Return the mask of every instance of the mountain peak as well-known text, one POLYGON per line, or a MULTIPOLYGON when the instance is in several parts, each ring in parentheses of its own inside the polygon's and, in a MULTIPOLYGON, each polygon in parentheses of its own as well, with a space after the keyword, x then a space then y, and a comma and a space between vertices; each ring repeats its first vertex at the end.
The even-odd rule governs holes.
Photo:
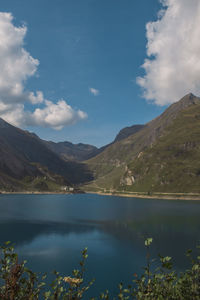
POLYGON ((168 123, 178 115, 178 113, 185 109, 191 105, 193 105, 200 104, 200 98, 191 93, 189 93, 183 97, 178 101, 172 104, 165 110, 163 114, 158 117, 157 119, 163 118, 163 116, 167 117, 168 121, 168 123))
POLYGON ((177 102, 180 102, 184 103, 186 104, 190 104, 188 105, 192 104, 195 104, 200 103, 200 98, 196 96, 192 93, 190 93, 186 95, 177 102))
POLYGON ((190 92, 191 93, 186 94, 185 97, 189 97, 190 98, 196 97, 194 94, 190 92))

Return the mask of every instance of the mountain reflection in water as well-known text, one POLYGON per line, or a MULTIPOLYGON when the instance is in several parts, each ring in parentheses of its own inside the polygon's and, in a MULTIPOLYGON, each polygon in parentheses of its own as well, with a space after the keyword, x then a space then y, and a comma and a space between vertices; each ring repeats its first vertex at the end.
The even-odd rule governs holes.
POLYGON ((154 240, 151 250, 152 257, 156 257, 158 253, 174 257, 175 265, 180 271, 188 265, 183 253, 189 248, 195 249, 200 237, 200 202, 155 200, 145 199, 136 199, 94 195, 86 194, 80 195, 0 195, 0 222, 1 228, 0 243, 9 240, 15 243, 17 251, 22 259, 27 259, 29 265, 33 270, 43 272, 55 269, 59 271, 64 275, 69 275, 73 269, 78 267, 78 263, 80 259, 80 252, 83 248, 88 247, 87 275, 88 279, 95 277, 97 282, 92 290, 96 293, 104 290, 109 287, 111 291, 116 289, 117 284, 121 281, 131 282, 133 273, 141 273, 142 268, 145 264, 144 238, 152 236, 154 240))

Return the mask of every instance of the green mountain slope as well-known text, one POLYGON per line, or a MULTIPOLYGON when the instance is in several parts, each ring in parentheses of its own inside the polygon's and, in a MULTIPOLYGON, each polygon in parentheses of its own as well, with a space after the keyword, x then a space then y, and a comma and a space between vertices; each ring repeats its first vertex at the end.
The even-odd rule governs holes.
POLYGON ((198 111, 200 107, 200 98, 196 97, 192 94, 188 94, 179 101, 173 104, 161 115, 144 126, 144 128, 125 139, 115 143, 106 149, 96 157, 87 162, 94 174, 95 179, 89 188, 98 190, 102 188, 118 190, 145 191, 165 191, 169 192, 188 191, 200 191, 196 185, 198 181, 198 146, 193 147, 198 144, 198 134, 200 137, 200 121, 198 118, 198 111), (180 179, 183 171, 185 178, 180 179), (182 151, 185 146, 188 151, 182 151), (185 182, 188 187, 183 186, 185 182), (184 115, 188 112, 189 116, 184 115), (189 121, 191 123, 186 126, 189 121))
POLYGON ((120 141, 127 138, 128 137, 136 133, 145 127, 145 125, 134 125, 132 126, 126 127, 120 130, 120 131, 117 135, 114 141, 115 142, 120 141))
POLYGON ((180 192, 200 192, 200 103, 189 107, 181 112, 171 125, 166 128, 165 132, 152 147, 147 150, 134 160, 128 165, 129 173, 134 179, 134 183, 125 189, 133 191, 141 191, 180 192))
POLYGON ((75 144, 72 143, 67 141, 61 142, 55 142, 42 140, 46 147, 57 154, 60 157, 66 161, 72 161, 81 162, 87 160, 96 156, 100 153, 104 151, 106 148, 115 143, 126 138, 142 129, 146 125, 134 125, 132 126, 123 128, 117 135, 114 140, 114 141, 100 148, 94 147, 96 146, 81 143, 75 144))

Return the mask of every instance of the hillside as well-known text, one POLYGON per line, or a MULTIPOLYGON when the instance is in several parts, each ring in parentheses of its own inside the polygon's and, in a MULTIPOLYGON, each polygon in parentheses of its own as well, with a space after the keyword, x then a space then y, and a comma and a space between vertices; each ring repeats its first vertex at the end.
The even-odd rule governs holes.
POLYGON ((123 128, 117 135, 114 140, 114 141, 107 145, 103 146, 100 148, 98 148, 92 145, 80 143, 76 144, 67 141, 61 142, 55 142, 42 140, 45 145, 48 148, 59 156, 66 161, 77 161, 81 162, 87 160, 96 156, 102 152, 108 147, 116 142, 122 140, 144 128, 145 125, 134 125, 132 126, 123 128))
POLYGON ((181 112, 171 125, 166 128, 165 132, 152 147, 147 150, 134 160, 128 165, 129 174, 134 178, 134 184, 125 189, 133 191, 139 190, 143 191, 178 192, 200 192, 200 103, 191 106, 181 112))
POLYGON ((107 148, 101 153, 87 162, 89 167, 94 173, 95 180, 88 188, 96 190, 103 188, 117 190, 146 191, 192 191, 200 191, 197 184, 199 179, 198 170, 198 136, 200 136, 200 131, 198 115, 200 112, 200 99, 192 94, 188 94, 179 101, 171 105, 165 112, 155 119, 145 125, 142 129, 126 138, 113 144, 107 148), (188 183, 188 187, 184 186, 183 182, 188 183), (184 147, 188 149, 183 151, 184 147), (185 172, 183 177, 182 172, 185 172))
MULTIPOLYGON (((36 134, 25 131, 15 127, 0 118, 0 190, 16 191, 37 190, 43 191, 56 190, 60 190, 61 186, 65 186, 78 185, 93 180, 93 174, 82 161, 94 156, 103 151, 109 144, 99 149, 94 146, 79 143, 75 145, 69 142, 54 142, 41 140, 36 134)), ((131 130, 135 131, 135 128, 131 128, 123 135, 125 138, 125 134, 130 134, 131 130)))
POLYGON ((35 181, 36 188, 47 189, 51 186, 54 190, 54 187, 61 184, 68 185, 80 183, 91 180, 92 176, 88 170, 85 164, 74 162, 67 162, 63 160, 57 155, 45 146, 43 142, 36 135, 15 127, 9 124, 2 119, 0 119, 0 158, 1 156, 0 165, 0 189, 17 190, 26 189, 33 186, 33 182, 35 181))
POLYGON ((127 138, 128 137, 136 133, 145 127, 145 125, 134 125, 132 126, 123 128, 117 135, 114 141, 115 142, 117 142, 127 138))

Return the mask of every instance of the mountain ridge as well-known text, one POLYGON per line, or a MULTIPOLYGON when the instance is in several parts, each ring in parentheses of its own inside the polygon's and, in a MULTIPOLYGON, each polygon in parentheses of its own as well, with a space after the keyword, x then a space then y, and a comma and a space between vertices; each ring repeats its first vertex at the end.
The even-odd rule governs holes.
MULTIPOLYGON (((52 178, 54 182, 58 181, 64 185, 68 185, 80 183, 91 180, 93 175, 88 170, 86 164, 75 162, 67 162, 63 160, 56 154, 46 147, 40 138, 36 135, 18 128, 8 123, 2 119, 0 119, 0 173, 2 174, 0 180, 6 182, 1 178, 9 178, 10 185, 12 186, 12 182, 21 182, 25 180, 25 178, 36 179, 37 177, 44 178, 48 174, 49 179, 52 178)), ((6 185, 2 183, 2 187, 6 188, 6 185)), ((16 188, 16 186, 12 187, 16 188)))
POLYGON ((47 141, 43 140, 44 144, 52 151, 56 153, 63 158, 63 159, 68 161, 69 160, 82 161, 87 160, 96 155, 97 154, 99 149, 97 147, 87 144, 80 143, 76 144, 66 141, 62 142, 57 142, 47 141))
POLYGON ((164 135, 167 127, 176 119, 180 112, 186 110, 191 106, 200 106, 200 98, 190 93, 177 102, 171 105, 159 116, 146 124, 140 131, 133 134, 121 141, 117 142, 98 155, 87 162, 90 168, 94 173, 95 181, 89 186, 94 189, 103 188, 115 189, 127 184, 131 186, 134 185, 135 179, 129 167, 130 162, 136 160, 148 149, 152 147, 155 142, 164 135))

